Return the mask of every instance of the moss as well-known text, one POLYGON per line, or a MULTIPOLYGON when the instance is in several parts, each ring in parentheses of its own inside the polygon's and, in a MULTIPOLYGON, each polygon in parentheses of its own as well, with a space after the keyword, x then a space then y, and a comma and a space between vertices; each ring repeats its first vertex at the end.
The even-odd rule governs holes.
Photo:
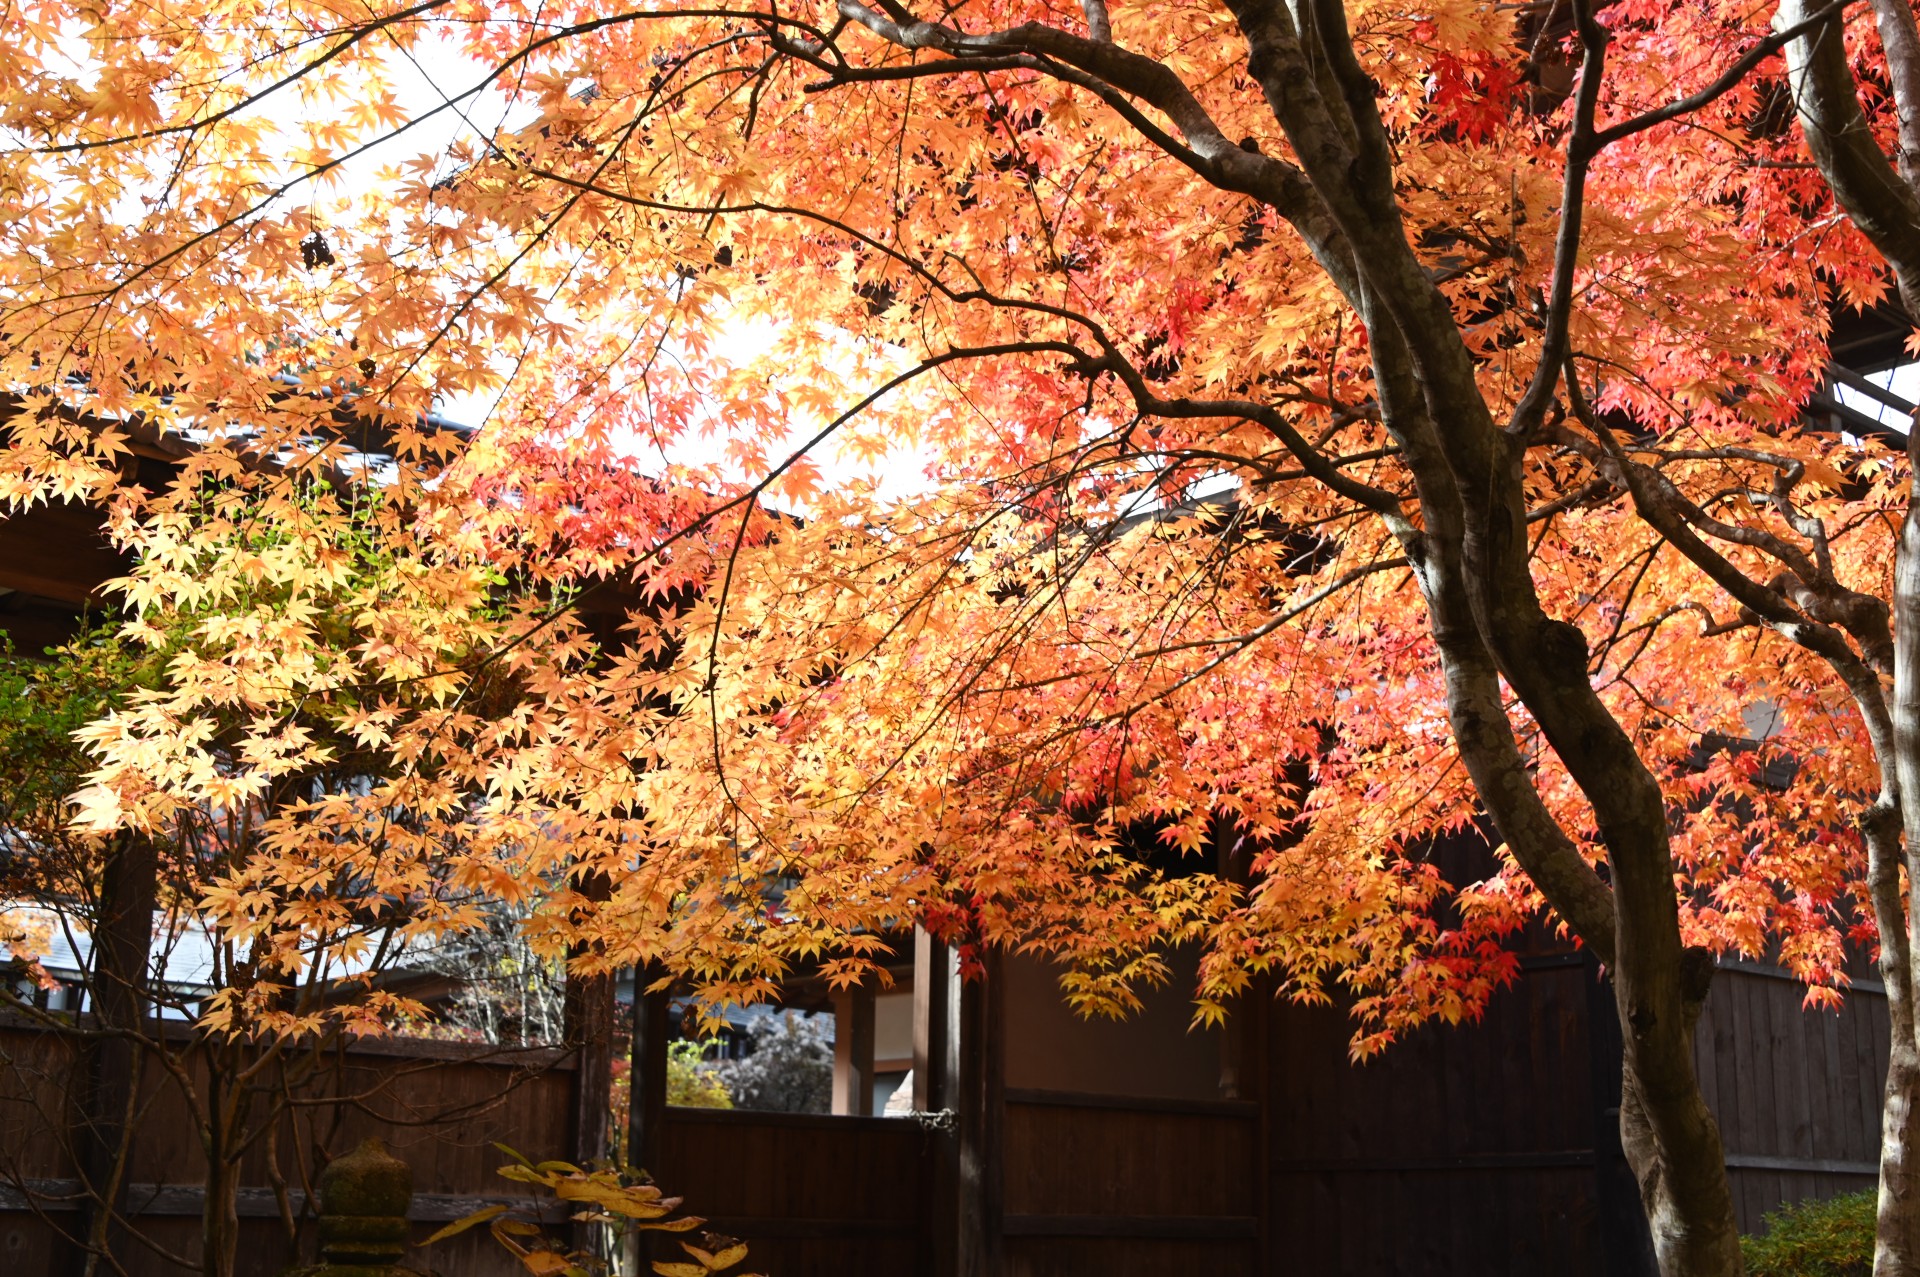
POLYGON ((1872 1191, 1782 1207, 1766 1216, 1764 1233, 1741 1239, 1748 1277, 1869 1277, 1872 1265, 1876 1193, 1872 1191))

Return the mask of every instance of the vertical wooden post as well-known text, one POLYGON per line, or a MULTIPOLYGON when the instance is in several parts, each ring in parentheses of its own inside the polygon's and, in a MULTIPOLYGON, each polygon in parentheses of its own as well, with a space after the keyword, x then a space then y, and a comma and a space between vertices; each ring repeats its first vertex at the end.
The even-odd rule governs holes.
POLYGON ((655 1171, 660 1157, 662 1127, 667 1103, 668 1048, 672 1031, 669 989, 648 992, 645 986, 659 979, 662 973, 656 964, 635 970, 635 992, 631 1020, 629 1109, 625 1142, 627 1163, 637 1169, 655 1171))
POLYGON ((1219 1063, 1218 1089, 1221 1100, 1238 1100, 1257 1093, 1258 1081, 1245 1075, 1249 1050, 1247 1019, 1251 997, 1243 994, 1229 1005, 1227 1017, 1219 1026, 1219 1063))
POLYGON ((832 1112, 837 1115, 871 1116, 873 1110, 876 995, 871 985, 864 984, 834 993, 835 1034, 832 1112))
POLYGON ((958 1033, 957 1018, 956 971, 951 948, 917 926, 914 935, 912 1106, 917 1113, 933 1113, 952 1106, 958 1033))
MULTIPOLYGON (((626 1161, 630 1167, 656 1174, 661 1172, 662 1133, 667 1103, 668 1048, 672 1032, 670 989, 647 992, 647 986, 660 979, 663 973, 656 963, 634 970, 634 998, 631 1011, 629 1106, 625 1136, 626 1161)), ((652 1261, 662 1253, 652 1243, 655 1234, 634 1230, 626 1265, 628 1274, 650 1273, 652 1261)))
MULTIPOLYGON (((1220 1070, 1218 1084, 1220 1098, 1234 1100, 1254 1093, 1257 1083, 1245 1076, 1248 1060, 1247 1028, 1245 1010, 1252 997, 1251 990, 1248 995, 1236 1000, 1220 1029, 1220 1070)), ((1250 885, 1251 851, 1247 840, 1240 836, 1229 813, 1215 809, 1208 818, 1208 839, 1212 846, 1216 873, 1244 889, 1250 885)))
POLYGON ((1255 975, 1243 1000, 1242 1010, 1247 1019, 1246 1036, 1249 1040, 1245 1066, 1247 1073, 1242 1092, 1258 1104, 1255 1127, 1253 1178, 1256 1185, 1256 1272, 1271 1273, 1282 1270, 1272 1223, 1274 1210, 1272 1180, 1274 1153, 1272 1145, 1273 1098, 1275 1094, 1274 1057, 1272 1040, 1274 992, 1271 975, 1255 975))
POLYGON ((960 1277, 1001 1277, 1003 1266, 1004 1181, 1004 963, 998 950, 983 953, 984 975, 962 987, 958 1102, 959 1168, 957 1271, 960 1277))
POLYGON ((570 1098, 569 1160, 584 1166, 607 1157, 612 1079, 613 988, 609 976, 569 979, 566 1022, 567 1046, 574 1052, 575 1061, 570 1098))
POLYGON ((955 1277, 959 1210, 958 1143, 952 1115, 958 1100, 958 1060, 961 997, 955 951, 923 928, 917 927, 914 934, 912 1107, 916 1114, 940 1116, 923 1123, 921 1185, 915 1272, 918 1277, 955 1277))

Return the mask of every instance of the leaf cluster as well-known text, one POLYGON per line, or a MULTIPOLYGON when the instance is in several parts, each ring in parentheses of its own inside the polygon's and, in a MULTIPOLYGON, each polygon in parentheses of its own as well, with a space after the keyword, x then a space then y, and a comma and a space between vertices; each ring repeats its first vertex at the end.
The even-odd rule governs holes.
MULTIPOLYGON (((1363 1054, 1424 1019, 1470 1020, 1514 971, 1513 937, 1551 915, 1539 884, 1505 846, 1473 882, 1440 873, 1434 848, 1482 834, 1418 552, 1443 530, 1424 506, 1379 308, 1364 308, 1299 174, 1314 156, 1288 139, 1230 12, 1129 3, 1100 20, 1039 0, 970 0, 913 29, 863 5, 504 9, 298 4, 271 23, 243 5, 188 22, 164 5, 102 14, 47 0, 9 54, 0 199, 0 369, 25 392, 0 455, 0 501, 96 500, 139 565, 124 587, 135 641, 185 629, 159 683, 85 727, 89 830, 188 830, 226 857, 196 901, 266 977, 214 1006, 217 1022, 301 1029, 281 995, 322 950, 364 959, 379 928, 422 941, 479 924, 483 899, 521 908, 530 946, 585 973, 660 962, 720 1004, 763 1000, 799 961, 857 980, 914 921, 963 948, 1018 947, 1061 963, 1069 997, 1087 1014, 1124 1014, 1178 943, 1205 946, 1197 1015, 1215 1019, 1263 973, 1284 997, 1351 1002, 1363 1054), (448 39, 526 120, 333 188, 364 147, 408 139, 392 58, 448 39), (495 403, 478 431, 443 430, 428 411, 444 395, 495 403), (174 467, 163 490, 129 481, 135 449, 174 467)), ((1791 424, 1825 369, 1831 301, 1871 304, 1886 284, 1785 124, 1763 13, 1734 2, 1610 6, 1605 75, 1569 99, 1578 37, 1533 8, 1454 0, 1418 12, 1372 1, 1344 6, 1355 79, 1378 115, 1390 215, 1357 219, 1424 290, 1476 421, 1538 420, 1511 437, 1521 580, 1651 776, 1671 824, 1686 943, 1782 959, 1828 1000, 1843 987, 1847 945, 1873 941, 1856 817, 1878 787, 1864 723, 1785 617, 1854 616, 1867 639, 1836 639, 1866 667, 1906 461, 1791 424), (1632 491, 1655 491, 1727 570, 1707 575, 1636 511, 1632 491)), ((1542 728, 1494 677, 1486 711, 1583 882, 1612 872, 1594 805, 1542 728)))
POLYGON ((1747 1272, 1756 1277, 1863 1277, 1871 1271, 1875 1240, 1876 1193, 1870 1191, 1784 1206, 1766 1215, 1764 1232, 1742 1238, 1742 1255, 1747 1272))
MULTIPOLYGON (((588 1170, 558 1160, 534 1163, 506 1145, 495 1145, 515 1160, 497 1173, 570 1210, 570 1221, 612 1226, 621 1234, 659 1232, 683 1235, 701 1227, 706 1220, 679 1212, 683 1199, 666 1196, 645 1173, 628 1168, 588 1170)), ((526 1212, 496 1203, 439 1229, 422 1244, 432 1245, 485 1223, 495 1239, 533 1277, 586 1277, 607 1271, 607 1263, 591 1251, 574 1249, 545 1233, 538 1211, 526 1212)), ((701 1234, 700 1245, 682 1240, 679 1244, 692 1262, 654 1261, 652 1270, 667 1277, 694 1277, 733 1271, 746 1258, 748 1247, 736 1239, 709 1232, 701 1234)))

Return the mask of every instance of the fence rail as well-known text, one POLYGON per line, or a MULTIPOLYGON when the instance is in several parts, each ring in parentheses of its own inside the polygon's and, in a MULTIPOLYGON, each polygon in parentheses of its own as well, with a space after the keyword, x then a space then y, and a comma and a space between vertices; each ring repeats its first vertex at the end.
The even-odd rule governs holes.
MULTIPOLYGON (((240 1233, 238 1277, 270 1277, 313 1252, 311 1190, 320 1167, 370 1134, 382 1136, 414 1169, 417 1192, 410 1211, 417 1243, 442 1224, 493 1202, 532 1204, 495 1171, 506 1160, 492 1142, 519 1143, 538 1131, 562 1132, 573 1069, 561 1052, 506 1050, 463 1043, 361 1038, 300 1059, 300 1068, 260 1074, 261 1089, 235 1111, 258 1124, 258 1137, 241 1159, 236 1204, 240 1233), (265 1093, 278 1086, 283 1092, 270 1107, 265 1093)), ((76 1243, 95 1200, 80 1175, 87 1077, 84 1029, 14 1022, 0 1023, 0 1223, 7 1271, 40 1277, 80 1271, 83 1253, 76 1243)), ((130 1233, 115 1250, 131 1277, 174 1277, 186 1270, 165 1255, 193 1261, 200 1255, 200 1222, 208 1188, 196 1105, 204 1105, 208 1072, 186 1025, 159 1025, 154 1028, 173 1055, 167 1068, 148 1051, 138 1088, 125 1188, 118 1203, 130 1233)), ((423 1265, 469 1277, 506 1277, 517 1270, 483 1236, 457 1238, 425 1254, 423 1265)))
MULTIPOLYGON (((1337 1008, 1252 1007, 1240 1070, 1252 1099, 1210 1101, 1002 1088, 992 1109, 1000 1180, 992 1221, 1006 1277, 1158 1277, 1162 1273, 1393 1272, 1404 1277, 1640 1277, 1651 1270, 1636 1243, 1637 1195, 1617 1146, 1618 1030, 1610 992, 1585 958, 1537 954, 1477 1026, 1417 1031, 1380 1061, 1356 1068, 1346 1058, 1351 1024, 1337 1008)), ((293 1089, 292 1102, 241 1164, 242 1277, 271 1277, 311 1247, 309 1186, 323 1159, 379 1133, 415 1168, 417 1238, 492 1201, 509 1200, 494 1140, 550 1156, 567 1132, 574 1072, 557 1052, 495 1052, 458 1044, 385 1040, 344 1043, 293 1089)), ((659 1126, 655 1176, 718 1228, 749 1240, 754 1269, 781 1277, 944 1277, 962 1193, 955 1180, 956 1135, 932 1121, 668 1108, 659 1126)), ((1884 996, 1861 980, 1840 1013, 1805 1011, 1798 986, 1767 968, 1731 963, 1719 973, 1696 1039, 1696 1068, 1720 1122, 1743 1226, 1780 1202, 1872 1184, 1886 1037, 1884 996)), ((73 1034, 0 1023, 0 1245, 6 1271, 51 1277, 78 1269, 70 1240, 86 1197, 72 1156, 81 1042, 73 1034)), ((159 1248, 194 1254, 204 1168, 182 1093, 149 1061, 125 1208, 159 1248)), ((420 1262, 463 1277, 504 1277, 511 1270, 480 1236, 460 1238, 420 1262)), ((129 1250, 128 1277, 172 1277, 181 1270, 149 1251, 129 1250)))

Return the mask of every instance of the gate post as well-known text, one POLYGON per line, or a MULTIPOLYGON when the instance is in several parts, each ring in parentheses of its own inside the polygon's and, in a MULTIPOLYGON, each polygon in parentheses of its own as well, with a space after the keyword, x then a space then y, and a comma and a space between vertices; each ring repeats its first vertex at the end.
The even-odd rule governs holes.
POLYGON ((957 960, 952 948, 921 927, 914 928, 912 1108, 923 1125, 923 1156, 915 1270, 918 1277, 955 1277, 959 1213, 958 1144, 953 1115, 958 1095, 960 1022, 960 998, 957 960))
POLYGON ((871 985, 863 984, 833 993, 835 1024, 834 1066, 831 1110, 835 1115, 872 1116, 873 1110, 876 995, 871 985))
POLYGON ((962 984, 960 1000, 961 1035, 957 1120, 959 1140, 958 1277, 1000 1277, 1003 1270, 1005 1085, 1004 1068, 1005 965, 1000 952, 989 948, 982 953, 982 977, 962 984))

